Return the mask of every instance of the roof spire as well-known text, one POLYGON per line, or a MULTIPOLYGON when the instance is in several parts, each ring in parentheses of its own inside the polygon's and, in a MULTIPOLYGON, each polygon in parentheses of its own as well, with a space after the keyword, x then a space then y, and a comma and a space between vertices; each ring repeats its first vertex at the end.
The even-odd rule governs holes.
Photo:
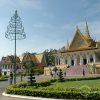
POLYGON ((87 39, 91 39, 88 27, 87 20, 85 23, 85 36, 87 39))
POLYGON ((65 49, 69 50, 69 42, 67 40, 67 48, 65 49))
POLYGON ((80 31, 79 27, 77 25, 76 27, 76 31, 80 31))

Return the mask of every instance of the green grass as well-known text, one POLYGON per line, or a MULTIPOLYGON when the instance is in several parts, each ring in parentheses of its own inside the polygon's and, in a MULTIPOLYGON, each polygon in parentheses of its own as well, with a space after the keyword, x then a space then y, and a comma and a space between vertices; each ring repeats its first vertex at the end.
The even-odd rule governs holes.
POLYGON ((100 88, 100 79, 96 80, 87 80, 75 81, 71 81, 59 82, 55 82, 51 85, 47 87, 57 88, 56 87, 66 88, 75 87, 80 88, 82 86, 87 86, 95 88, 96 87, 100 88))

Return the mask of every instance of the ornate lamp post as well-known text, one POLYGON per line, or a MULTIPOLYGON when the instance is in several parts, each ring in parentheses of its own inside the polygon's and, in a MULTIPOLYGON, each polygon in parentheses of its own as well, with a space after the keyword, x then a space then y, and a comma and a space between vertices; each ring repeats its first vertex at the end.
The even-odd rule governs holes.
POLYGON ((9 20, 9 25, 7 26, 7 30, 5 34, 5 37, 11 40, 14 40, 15 44, 15 48, 14 59, 14 69, 13 67, 14 71, 13 74, 14 72, 14 83, 16 83, 16 40, 21 40, 26 38, 26 36, 24 32, 24 27, 22 25, 21 18, 18 16, 17 11, 18 10, 16 10, 14 15, 12 16, 10 22, 9 20))

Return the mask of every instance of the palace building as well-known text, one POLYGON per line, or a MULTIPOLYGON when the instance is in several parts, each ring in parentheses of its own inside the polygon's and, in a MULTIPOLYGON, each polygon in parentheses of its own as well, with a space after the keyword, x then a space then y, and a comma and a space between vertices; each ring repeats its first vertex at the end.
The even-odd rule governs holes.
MULTIPOLYGON (((65 68, 66 65, 66 71, 68 71, 68 72, 71 76, 71 72, 72 70, 75 75, 78 71, 79 69, 79 73, 81 71, 82 73, 83 68, 86 72, 88 70, 87 74, 88 72, 88 74, 91 73, 90 71, 92 68, 92 72, 93 74, 93 69, 95 65, 95 71, 94 73, 100 73, 100 62, 99 64, 100 60, 100 42, 98 41, 93 40, 91 36, 89 31, 87 21, 85 24, 85 34, 83 35, 78 27, 77 26, 75 34, 74 36, 71 42, 72 43, 67 43, 67 46, 64 48, 66 49, 55 54, 55 66, 59 68, 65 68), (67 66, 69 67, 71 68, 67 68, 67 66)), ((46 69, 44 73, 46 73, 46 70, 48 69, 46 69)))
POLYGON ((56 65, 64 64, 68 64, 70 66, 85 65, 89 63, 90 63, 94 62, 92 63, 99 62, 100 60, 100 56, 99 58, 100 50, 100 42, 96 41, 93 40, 90 35, 87 23, 86 21, 85 30, 85 35, 84 35, 81 33, 79 28, 77 27, 75 34, 70 44, 68 43, 64 51, 61 51, 58 55, 57 53, 55 60, 56 58, 55 62, 56 60, 56 65))
MULTIPOLYGON (((22 58, 22 63, 23 63, 27 61, 33 61, 35 65, 35 68, 34 67, 32 68, 36 69, 34 68, 39 69, 42 73, 44 70, 44 66, 48 66, 47 65, 46 59, 44 53, 36 54, 29 53, 25 53, 22 58)), ((23 67, 24 67, 24 66, 23 65, 23 67)))

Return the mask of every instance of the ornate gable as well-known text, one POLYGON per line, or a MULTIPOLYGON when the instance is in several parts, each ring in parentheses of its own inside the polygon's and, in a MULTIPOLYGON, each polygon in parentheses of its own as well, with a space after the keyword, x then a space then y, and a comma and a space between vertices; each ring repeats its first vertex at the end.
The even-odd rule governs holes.
POLYGON ((83 48, 88 48, 88 43, 85 38, 80 31, 78 27, 77 28, 77 29, 74 37, 70 45, 69 46, 69 50, 77 50, 83 48))

